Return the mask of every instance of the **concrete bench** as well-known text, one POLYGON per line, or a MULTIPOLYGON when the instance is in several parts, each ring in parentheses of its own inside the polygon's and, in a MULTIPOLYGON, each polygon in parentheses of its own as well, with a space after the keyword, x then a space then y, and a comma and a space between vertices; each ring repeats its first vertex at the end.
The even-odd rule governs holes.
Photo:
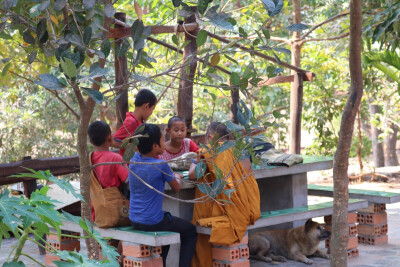
MULTIPOLYGON (((263 212, 261 213, 261 217, 256 221, 254 225, 250 225, 246 228, 249 230, 289 222, 300 220, 304 220, 315 217, 319 217, 333 214, 333 202, 325 202, 312 205, 285 209, 273 211, 263 212)), ((368 203, 366 200, 356 199, 349 199, 348 210, 353 211, 364 208, 368 207, 368 203)), ((198 233, 210 235, 211 233, 211 227, 203 227, 198 225, 197 228, 198 233)))
MULTIPOLYGON (((379 191, 368 190, 354 189, 349 189, 349 198, 354 198, 367 200, 371 204, 375 203, 384 204, 389 204, 393 203, 400 202, 400 193, 387 192, 379 191)), ((324 186, 318 185, 308 184, 308 195, 320 196, 333 197, 333 186, 324 186)))
MULTIPOLYGON (((180 233, 163 231, 151 232, 135 230, 130 226, 107 228, 100 228, 95 226, 94 229, 104 238, 111 238, 117 240, 123 241, 122 251, 124 266, 140 266, 145 265, 158 266, 162 266, 162 259, 159 255, 161 252, 161 246, 176 244, 180 244, 180 233)), ((48 241, 54 244, 62 250, 75 250, 79 251, 80 247, 78 239, 64 238, 58 241, 58 236, 53 234, 48 237, 48 241), (53 240, 49 240, 50 237, 53 240)), ((67 220, 62 220, 63 225, 59 227, 61 230, 66 231, 71 235, 82 235, 84 230, 75 222, 67 220)), ((54 266, 52 262, 59 259, 58 257, 50 253, 46 253, 46 266, 54 266)))
MULTIPOLYGON (((357 210, 357 218, 358 226, 357 224, 358 242, 361 243, 371 245, 387 244, 388 240, 388 226, 386 208, 386 204, 400 202, 400 193, 355 189, 349 189, 349 197, 367 200, 369 204, 369 207, 357 210)), ((308 194, 311 195, 333 197, 333 186, 326 186, 314 185, 308 184, 308 194)))

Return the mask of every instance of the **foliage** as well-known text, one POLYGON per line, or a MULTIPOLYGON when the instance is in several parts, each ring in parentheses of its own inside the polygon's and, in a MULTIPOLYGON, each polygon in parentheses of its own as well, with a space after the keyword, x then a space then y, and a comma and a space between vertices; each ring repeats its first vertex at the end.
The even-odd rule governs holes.
POLYGON ((29 173, 22 173, 13 177, 33 177, 46 183, 44 187, 32 193, 31 198, 18 197, 11 195, 8 189, 0 193, 0 248, 2 238, 10 238, 10 232, 18 239, 17 245, 11 252, 3 266, 17 266, 15 263, 19 264, 18 266, 25 266, 25 264, 19 261, 20 256, 28 256, 21 251, 27 239, 43 247, 48 251, 52 250, 52 253, 60 257, 64 261, 55 263, 58 266, 98 266, 102 264, 115 267, 117 254, 114 247, 108 245, 106 241, 100 235, 97 231, 93 229, 90 222, 66 213, 62 214, 55 210, 55 204, 57 201, 47 196, 49 189, 49 182, 53 183, 66 192, 82 199, 70 183, 64 180, 60 180, 55 177, 48 171, 36 171, 28 169, 29 173), (103 257, 109 260, 103 261, 89 260, 87 257, 75 252, 58 251, 42 238, 45 234, 56 231, 59 237, 63 235, 60 228, 62 224, 62 220, 67 220, 72 221, 78 224, 93 238, 99 243, 102 248, 103 257), (35 239, 30 238, 31 233, 35 239))

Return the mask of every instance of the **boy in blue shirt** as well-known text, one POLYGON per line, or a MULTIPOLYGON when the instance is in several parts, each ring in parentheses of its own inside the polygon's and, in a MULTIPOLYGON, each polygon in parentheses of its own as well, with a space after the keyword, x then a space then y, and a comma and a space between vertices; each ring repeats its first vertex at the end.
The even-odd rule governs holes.
MULTIPOLYGON (((179 267, 189 267, 195 250, 197 238, 197 232, 195 226, 188 221, 171 215, 169 212, 164 212, 162 209, 163 196, 144 184, 140 179, 164 194, 165 184, 167 181, 173 191, 178 192, 181 187, 181 181, 179 176, 174 174, 168 164, 163 160, 156 158, 157 156, 162 154, 164 150, 164 138, 159 127, 152 124, 145 124, 144 130, 140 133, 149 137, 139 137, 138 152, 136 152, 131 161, 144 164, 139 164, 131 163, 129 176, 130 192, 130 206, 129 217, 134 228, 138 230, 147 231, 168 231, 180 233, 181 245, 179 263, 179 267)), ((163 246, 161 255, 163 258, 164 267, 168 251, 170 246, 163 246)))

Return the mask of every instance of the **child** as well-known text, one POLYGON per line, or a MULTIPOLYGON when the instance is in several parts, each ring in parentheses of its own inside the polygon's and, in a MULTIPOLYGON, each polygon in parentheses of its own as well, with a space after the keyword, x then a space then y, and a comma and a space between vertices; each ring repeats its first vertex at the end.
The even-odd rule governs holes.
MULTIPOLYGON (((217 178, 216 172, 222 173, 222 178, 226 183, 223 189, 215 198, 226 205, 222 205, 216 201, 208 201, 194 204, 193 217, 192 224, 198 223, 202 226, 212 225, 212 231, 210 236, 199 234, 196 248, 196 252, 192 262, 192 267, 213 266, 211 255, 211 243, 227 246, 241 241, 246 232, 248 225, 253 224, 260 216, 260 198, 258 186, 251 170, 251 165, 246 166, 245 162, 249 162, 248 158, 243 162, 235 158, 231 148, 216 155, 211 147, 211 150, 203 150, 201 156, 207 168, 205 178, 198 179, 198 182, 212 184, 217 178)), ((223 142, 229 140, 229 132, 227 128, 223 123, 212 122, 207 131, 207 136, 208 140, 223 142)), ((197 179, 195 172, 195 165, 192 165, 189 171, 189 178, 193 180, 197 179)), ((194 195, 196 199, 205 196, 197 187, 194 195)))
MULTIPOLYGON (((88 134, 91 142, 95 149, 92 154, 91 159, 92 165, 105 162, 123 162, 122 156, 116 153, 109 151, 109 148, 112 142, 111 130, 108 124, 102 121, 95 121, 89 125, 88 130, 88 134)), ((100 165, 95 167, 94 171, 99 181, 103 188, 114 187, 120 187, 121 184, 127 182, 129 171, 122 166, 117 164, 111 165, 100 165)), ((95 212, 92 205, 92 218, 95 222, 95 212)))
MULTIPOLYGON (((131 161, 136 162, 130 164, 129 180, 131 193, 129 217, 131 221, 133 228, 144 231, 165 231, 180 232, 181 244, 179 262, 179 266, 185 267, 189 266, 195 250, 197 235, 196 228, 190 222, 174 216, 169 213, 162 210, 163 196, 144 184, 142 180, 157 190, 163 193, 165 188, 165 182, 168 182, 172 190, 176 192, 180 190, 181 186, 181 182, 180 177, 176 177, 167 163, 156 157, 164 152, 164 138, 159 127, 152 124, 146 124, 142 134, 149 137, 139 137, 138 151, 133 157, 131 161)), ((163 246, 162 251, 163 262, 165 267, 169 246, 163 246)))
MULTIPOLYGON (((113 137, 114 137, 113 141, 112 146, 120 148, 124 139, 130 136, 133 136, 137 128, 149 118, 154 110, 156 105, 157 99, 155 95, 151 91, 147 89, 141 89, 138 93, 135 100, 135 108, 133 112, 127 112, 126 117, 123 123, 119 129, 114 133, 113 137)), ((120 149, 120 154, 122 157, 126 149, 120 149)))
POLYGON ((165 149, 163 153, 159 158, 167 161, 175 158, 189 152, 195 152, 199 150, 196 144, 190 139, 185 137, 187 133, 187 128, 184 119, 178 116, 174 116, 168 120, 168 127, 166 131, 170 136, 170 140, 165 143, 165 149))

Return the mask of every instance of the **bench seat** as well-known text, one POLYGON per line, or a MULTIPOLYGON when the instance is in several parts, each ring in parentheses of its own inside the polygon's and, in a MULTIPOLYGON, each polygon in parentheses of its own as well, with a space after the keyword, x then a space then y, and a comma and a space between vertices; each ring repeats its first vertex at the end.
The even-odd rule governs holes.
MULTIPOLYGON (((275 225, 283 223, 296 221, 299 220, 303 220, 315 217, 330 215, 333 213, 333 202, 325 202, 312 205, 301 207, 290 208, 281 210, 262 212, 260 218, 256 221, 254 225, 249 225, 247 228, 248 230, 255 229, 267 226, 275 225)), ((348 210, 353 211, 364 208, 368 208, 368 203, 366 200, 358 199, 349 199, 348 210)), ((210 235, 211 233, 211 227, 204 227, 197 225, 197 229, 198 233, 210 235)))
MULTIPOLYGON (((366 190, 356 189, 349 189, 349 198, 354 198, 367 200, 370 204, 374 203, 381 204, 390 204, 400 202, 400 193, 387 192, 379 191, 366 190)), ((333 186, 325 186, 310 184, 308 184, 308 195, 320 196, 333 197, 333 186)))
MULTIPOLYGON (((106 237, 110 237, 118 240, 146 245, 151 246, 160 246, 180 243, 180 233, 162 231, 152 232, 143 231, 135 230, 129 226, 123 226, 125 227, 103 228, 94 227, 95 230, 99 232, 101 236, 106 237)), ((82 233, 82 229, 79 225, 72 221, 62 220, 63 225, 59 227, 63 230, 82 233)))

